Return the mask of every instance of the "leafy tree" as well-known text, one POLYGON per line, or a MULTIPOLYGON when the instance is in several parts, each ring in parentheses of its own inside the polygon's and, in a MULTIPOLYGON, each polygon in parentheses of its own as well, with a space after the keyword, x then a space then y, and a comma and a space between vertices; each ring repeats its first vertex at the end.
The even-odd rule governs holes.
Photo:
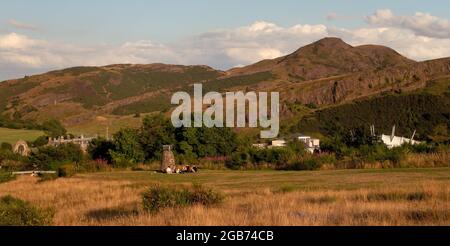
POLYGON ((143 121, 143 125, 140 130, 140 142, 145 153, 145 157, 147 160, 160 158, 163 145, 172 145, 176 143, 174 131, 175 130, 170 121, 161 114, 154 116, 149 116, 145 117, 143 121))
MULTIPOLYGON (((190 145, 194 154, 199 157, 216 156, 226 156, 230 155, 237 149, 238 143, 237 135, 228 128, 219 128, 215 127, 211 128, 204 127, 198 128, 186 128, 182 127, 175 130, 175 137, 178 143, 188 144, 190 145)), ((176 150, 181 151, 181 146, 182 145, 178 144, 176 150)))
POLYGON ((34 142, 33 140, 33 146, 38 147, 40 147, 46 145, 48 142, 48 137, 46 136, 42 136, 38 137, 34 142))
POLYGON ((114 142, 108 140, 103 138, 97 138, 93 140, 89 144, 88 148, 88 152, 93 160, 104 160, 108 162, 108 163, 112 163, 112 159, 111 152, 115 150, 115 146, 114 142))
POLYGON ((42 124, 42 127, 46 134, 51 137, 56 137, 65 135, 67 132, 67 131, 59 121, 54 119, 50 119, 52 120, 47 121, 42 124))
POLYGON ((110 149, 109 152, 112 158, 113 162, 117 165, 121 166, 126 165, 126 166, 130 165, 144 161, 145 157, 144 153, 141 146, 139 142, 138 131, 134 129, 125 128, 114 134, 114 149, 110 149))
POLYGON ((37 149, 39 150, 31 153, 30 159, 30 163, 34 166, 40 169, 47 170, 57 170, 61 165, 71 163, 79 164, 83 161, 84 155, 79 145, 71 143, 67 144, 63 144, 56 147, 52 146, 44 146, 37 149))

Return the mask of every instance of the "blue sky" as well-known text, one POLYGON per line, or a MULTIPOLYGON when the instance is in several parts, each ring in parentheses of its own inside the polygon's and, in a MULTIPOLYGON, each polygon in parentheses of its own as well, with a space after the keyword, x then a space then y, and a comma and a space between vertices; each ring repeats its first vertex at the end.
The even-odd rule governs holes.
POLYGON ((388 8, 399 14, 413 14, 417 11, 433 13, 433 15, 450 19, 450 2, 437 0, 431 1, 392 0, 364 1, 351 0, 335 1, 327 0, 309 1, 289 0, 285 1, 265 0, 232 0, 222 1, 200 0, 76 0, 41 0, 37 1, 23 0, 2 0, 0 4, 0 17, 2 21, 0 28, 9 29, 7 21, 13 19, 42 28, 42 32, 32 34, 38 37, 46 37, 59 40, 82 42, 121 42, 130 40, 149 39, 160 41, 169 41, 175 38, 219 28, 229 28, 241 26, 260 20, 276 23, 282 26, 287 26, 299 23, 309 23, 314 24, 328 22, 326 16, 331 13, 335 13, 355 18, 344 19, 339 21, 340 26, 351 27, 363 25, 362 17, 380 9, 388 8))
POLYGON ((367 1, 345 0, 341 1, 247 0, 243 1, 169 0, 164 1, 134 0, 84 0, 70 1, 42 0, 38 1, 2 0, 0 4, 0 80, 68 66, 85 65, 104 65, 117 62, 158 62, 195 64, 202 63, 222 69, 248 64, 262 58, 286 54, 305 44, 323 36, 338 36, 353 45, 369 42, 391 46, 405 55, 418 60, 450 56, 450 47, 445 44, 450 35, 449 15, 450 3, 446 1, 394 1, 367 1), (280 42, 277 37, 282 37, 293 43, 280 42), (293 31, 296 25, 302 27, 301 31, 293 31), (406 38, 406 48, 400 43, 406 38), (366 30, 369 38, 362 38, 366 30), (435 49, 427 52, 427 45, 435 49), (368 20, 377 13, 376 18, 368 20), (417 15, 417 11, 426 15, 417 15), (314 32, 309 32, 311 26, 314 32))

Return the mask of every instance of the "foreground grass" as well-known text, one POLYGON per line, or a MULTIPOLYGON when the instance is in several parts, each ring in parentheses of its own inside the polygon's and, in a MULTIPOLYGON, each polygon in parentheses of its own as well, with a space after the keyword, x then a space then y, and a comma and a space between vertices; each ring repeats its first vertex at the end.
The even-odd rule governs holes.
POLYGON ((44 135, 44 132, 36 130, 28 130, 18 129, 0 128, 0 143, 2 142, 6 142, 11 144, 15 144, 18 140, 31 141, 33 141, 40 136, 44 135))
POLYGON ((348 170, 303 172, 263 171, 202 171, 196 174, 174 175, 167 175, 151 172, 120 172, 85 174, 68 179, 60 179, 40 183, 33 177, 23 177, 11 182, 0 184, 0 197, 9 194, 33 203, 42 208, 52 208, 56 211, 53 223, 57 225, 450 225, 450 167, 429 169, 348 170), (155 183, 166 185, 189 185, 194 183, 213 188, 227 196, 222 205, 211 207, 199 205, 180 208, 167 208, 156 214, 146 213, 142 207, 141 193, 155 183))

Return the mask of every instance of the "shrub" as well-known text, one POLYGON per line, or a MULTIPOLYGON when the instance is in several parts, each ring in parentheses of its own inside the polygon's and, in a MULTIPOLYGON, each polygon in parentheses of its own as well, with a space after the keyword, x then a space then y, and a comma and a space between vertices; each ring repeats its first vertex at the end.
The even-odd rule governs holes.
POLYGON ((40 173, 39 176, 39 182, 43 182, 55 180, 58 178, 58 174, 56 173, 40 173))
POLYGON ((232 169, 238 169, 245 166, 246 165, 250 162, 250 157, 248 153, 244 152, 238 152, 234 154, 233 154, 230 159, 225 162, 226 167, 232 169))
POLYGON ((0 149, 1 148, 3 150, 7 150, 12 151, 12 146, 11 144, 6 142, 2 142, 1 145, 0 149))
POLYGON ((33 146, 36 147, 40 147, 45 146, 48 142, 48 137, 46 136, 41 136, 39 137, 33 141, 33 146))
POLYGON ((57 170, 62 165, 69 163, 80 163, 84 160, 84 155, 79 145, 71 143, 63 144, 56 147, 52 146, 48 146, 40 147, 37 152, 32 152, 30 158, 30 162, 38 168, 45 170, 57 170))
POLYGON ((313 159, 306 159, 306 160, 299 162, 294 165, 294 168, 297 170, 315 170, 319 169, 321 165, 320 164, 317 160, 313 159))
POLYGON ((312 103, 309 103, 305 105, 307 107, 311 109, 317 109, 318 108, 316 104, 312 103))
POLYGON ((2 183, 10 181, 15 179, 16 178, 14 174, 11 172, 0 171, 0 183, 2 183))
POLYGON ((86 172, 108 172, 112 170, 112 166, 108 164, 108 162, 107 160, 97 159, 96 160, 88 161, 82 164, 81 167, 81 171, 86 172))
POLYGON ((76 169, 74 165, 70 164, 67 164, 60 166, 57 171, 58 177, 71 177, 75 175, 76 173, 76 169))
POLYGON ((47 121, 42 124, 42 127, 46 134, 50 136, 51 137, 55 137, 64 136, 67 132, 67 131, 64 127, 59 121, 55 119, 52 119, 47 121))
POLYGON ((7 172, 16 171, 22 171, 30 168, 28 164, 25 161, 17 160, 6 159, 1 161, 1 169, 4 171, 9 171, 7 172))
POLYGON ((11 196, 5 196, 0 199, 0 225, 5 226, 35 226, 50 225, 53 217, 53 213, 49 210, 42 210, 37 208, 26 202, 11 196))
POLYGON ((192 191, 188 194, 189 198, 189 202, 192 204, 200 204, 206 206, 208 206, 220 203, 223 199, 223 196, 220 194, 211 189, 202 187, 203 186, 198 185, 194 185, 192 191))
POLYGON ((143 193, 143 203, 144 209, 152 213, 156 213, 161 209, 171 207, 179 207, 192 205, 199 204, 203 205, 208 206, 220 203, 223 199, 222 195, 210 189, 206 189, 200 186, 194 186, 191 188, 187 188, 179 189, 160 186, 156 186, 149 189, 148 191, 143 193))
POLYGON ((115 147, 115 146, 113 142, 106 139, 100 138, 96 138, 90 142, 88 149, 88 152, 93 160, 102 159, 100 160, 105 160, 109 163, 112 163, 112 158, 110 152, 110 150, 114 151, 115 147))

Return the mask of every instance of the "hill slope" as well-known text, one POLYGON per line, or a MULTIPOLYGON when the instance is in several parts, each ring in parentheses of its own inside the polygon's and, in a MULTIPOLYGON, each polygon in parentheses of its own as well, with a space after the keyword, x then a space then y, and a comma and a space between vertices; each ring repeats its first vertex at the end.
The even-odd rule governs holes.
POLYGON ((170 109, 170 96, 177 90, 190 91, 192 83, 204 83, 204 91, 250 90, 261 91, 279 91, 282 102, 282 115, 286 120, 297 114, 289 105, 314 105, 320 108, 345 104, 357 100, 392 92, 401 93, 423 89, 431 82, 450 75, 450 58, 440 59, 422 62, 416 62, 404 57, 388 47, 372 45, 366 45, 354 47, 336 38, 326 38, 300 48, 291 54, 271 60, 266 60, 244 67, 232 69, 224 72, 205 66, 187 66, 160 64, 138 65, 113 65, 102 67, 75 67, 0 83, 0 107, 4 116, 12 118, 29 119, 41 121, 51 118, 61 119, 67 126, 77 126, 84 125, 99 117, 111 115, 125 115, 158 111, 166 111, 170 109))

